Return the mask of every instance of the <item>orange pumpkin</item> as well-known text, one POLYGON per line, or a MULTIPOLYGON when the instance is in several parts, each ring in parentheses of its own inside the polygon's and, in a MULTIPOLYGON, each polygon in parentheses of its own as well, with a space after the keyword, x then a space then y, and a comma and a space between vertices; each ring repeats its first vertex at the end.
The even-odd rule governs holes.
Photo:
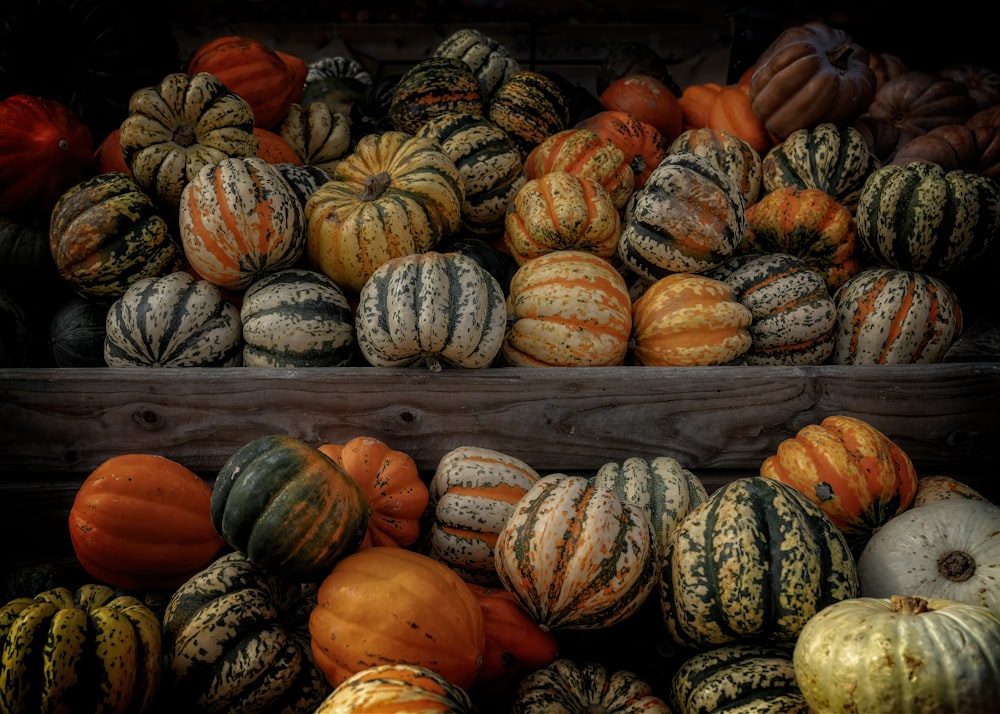
POLYGON ((800 429, 795 436, 780 443, 775 454, 765 459, 759 472, 763 476, 781 481, 797 489, 818 505, 845 536, 852 548, 861 549, 874 531, 893 517, 911 506, 917 489, 917 474, 908 454, 883 433, 866 421, 845 415, 833 415, 825 418, 818 424, 810 424, 800 429))
POLYGON ((671 142, 682 132, 683 112, 677 97, 662 81, 652 76, 640 74, 631 74, 619 78, 613 82, 600 94, 599 101, 607 110, 623 111, 655 127, 663 136, 667 143, 671 142))
POLYGON ((256 126, 253 129, 253 134, 258 138, 258 146, 257 157, 263 159, 269 164, 288 163, 301 166, 304 162, 287 141, 278 133, 256 126))
POLYGON ((641 188, 649 176, 667 154, 669 144, 655 127, 625 112, 614 110, 606 110, 594 114, 578 122, 573 128, 591 130, 603 139, 609 141, 622 150, 632 169, 634 176, 634 189, 641 188))
POLYGON ((524 172, 529 181, 554 171, 563 171, 580 177, 594 179, 610 194, 615 205, 621 210, 634 190, 634 176, 631 165, 623 151, 614 144, 588 129, 568 129, 549 136, 531 151, 524 163, 524 172))
POLYGON ((745 140, 762 156, 774 145, 774 141, 760 118, 755 114, 745 89, 737 85, 728 85, 720 88, 709 110, 706 126, 714 130, 725 130, 745 140))
POLYGON ((454 571, 436 560, 411 550, 393 547, 374 547, 359 551, 339 561, 320 585, 309 621, 312 651, 317 665, 335 687, 362 669, 388 663, 410 664, 433 670, 458 687, 467 688, 475 681, 486 646, 486 640, 482 609, 476 596, 454 571))
POLYGON ((131 176, 131 172, 124 159, 120 143, 120 129, 116 128, 110 132, 95 150, 94 155, 97 173, 121 172, 131 176))
POLYGON ((417 541, 420 533, 420 520, 429 502, 429 490, 422 480, 414 460, 406 453, 393 449, 379 439, 368 437, 356 437, 343 444, 324 444, 318 447, 356 481, 364 493, 371 511, 365 536, 360 548, 376 546, 409 546, 417 541))
POLYGON ((137 453, 112 457, 101 464, 87 477, 78 490, 69 514, 70 539, 78 561, 87 573, 111 586, 129 589, 169 590, 178 586, 213 561, 225 544, 214 528, 210 516, 211 486, 183 465, 158 455, 137 453))
POLYGON ((707 128, 708 124, 708 117, 715 100, 723 86, 713 82, 692 84, 685 88, 678 99, 682 112, 682 126, 683 130, 707 128))

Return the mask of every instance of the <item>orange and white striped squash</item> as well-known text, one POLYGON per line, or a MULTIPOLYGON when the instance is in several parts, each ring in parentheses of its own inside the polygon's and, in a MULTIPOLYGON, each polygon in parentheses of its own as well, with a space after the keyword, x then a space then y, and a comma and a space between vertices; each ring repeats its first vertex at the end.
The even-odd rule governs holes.
POLYGON ((496 546, 496 567, 501 580, 542 627, 549 630, 605 628, 627 619, 639 609, 658 582, 657 548, 652 526, 641 507, 623 500, 611 489, 595 485, 588 477, 557 473, 540 478, 516 505, 500 533, 496 546))
POLYGON ((747 207, 751 206, 760 197, 763 185, 763 160, 755 148, 746 140, 727 130, 704 127, 699 129, 688 129, 681 133, 669 146, 668 154, 691 152, 709 159, 734 180, 742 193, 747 207))
POLYGON ((199 276, 221 287, 236 291, 244 290, 261 277, 294 266, 305 253, 305 222, 302 204, 279 170, 258 157, 228 158, 204 167, 185 186, 181 194, 178 215, 180 237, 187 261, 199 276))
POLYGON ((572 128, 550 135, 532 150, 525 161, 524 169, 529 180, 554 171, 562 171, 597 181, 609 192, 616 207, 622 209, 634 190, 635 179, 630 161, 618 146, 588 129, 572 128))
POLYGON ((375 665, 359 671, 347 679, 322 701, 312 714, 383 714, 387 712, 435 712, 451 714, 475 714, 476 708, 466 691, 453 684, 436 672, 425 667, 401 663, 375 665))
POLYGON ((632 326, 631 299, 625 279, 610 262, 589 252, 572 250, 559 250, 529 260, 520 267, 511 279, 507 301, 508 324, 502 348, 502 356, 507 365, 524 367, 568 366, 575 367, 624 365, 632 326))

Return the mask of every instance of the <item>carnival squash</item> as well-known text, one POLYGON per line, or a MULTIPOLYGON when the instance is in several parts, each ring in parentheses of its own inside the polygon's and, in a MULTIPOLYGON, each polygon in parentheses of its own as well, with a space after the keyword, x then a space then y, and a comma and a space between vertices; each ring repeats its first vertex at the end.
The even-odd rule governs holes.
POLYGON ((471 67, 463 60, 452 56, 436 55, 417 62, 404 73, 395 85, 389 108, 389 116, 395 130, 413 135, 417 133, 423 124, 431 118, 447 113, 458 113, 473 116, 484 116, 486 112, 481 86, 471 67))
POLYGON ((644 185, 654 170, 668 153, 669 143, 655 127, 625 112, 610 110, 604 110, 579 121, 572 128, 589 130, 618 147, 623 153, 633 172, 633 184, 635 191, 644 185))
POLYGON ((758 200, 763 186, 762 159, 757 150, 746 140, 725 129, 706 128, 684 130, 668 147, 668 154, 688 152, 708 158, 734 180, 743 196, 745 206, 750 206, 758 200))
POLYGON ((626 670, 611 670, 597 662, 561 658, 524 677, 514 693, 514 700, 510 710, 511 714, 549 714, 557 712, 602 712, 608 714, 669 714, 670 710, 667 704, 655 694, 650 684, 633 672, 626 670))
POLYGON ((298 162, 316 167, 328 173, 332 172, 341 159, 349 152, 351 141, 349 119, 343 114, 332 112, 328 106, 321 102, 313 102, 306 105, 294 103, 289 106, 286 114, 276 128, 276 132, 291 149, 298 162))
POLYGON ((512 55, 507 47, 480 30, 469 27, 464 27, 457 30, 440 42, 433 52, 433 56, 459 59, 466 63, 480 86, 484 105, 488 105, 490 100, 497 90, 509 76, 520 69, 519 61, 512 55))
POLYGON ((621 111, 630 114, 639 120, 648 123, 657 129, 668 144, 675 140, 682 130, 683 117, 682 110, 677 97, 669 87, 656 77, 643 74, 630 74, 615 79, 600 93, 599 100, 606 110, 621 111))
POLYGON ((621 210, 633 192, 635 176, 628 158, 617 145, 603 138, 592 130, 572 128, 550 135, 532 150, 525 161, 524 170, 528 179, 536 179, 549 172, 562 171, 583 178, 589 178, 596 181, 609 193, 615 206, 621 210))
POLYGON ((374 665, 358 671, 342 682, 311 714, 384 714, 388 712, 446 712, 450 714, 476 714, 477 708, 464 689, 453 684, 435 671, 426 667, 400 663, 374 665))
POLYGON ((526 159, 531 150, 549 136, 569 127, 569 107, 565 96, 555 81, 539 72, 519 69, 509 75, 493 94, 486 111, 487 118, 508 134, 520 151, 522 160, 526 159))

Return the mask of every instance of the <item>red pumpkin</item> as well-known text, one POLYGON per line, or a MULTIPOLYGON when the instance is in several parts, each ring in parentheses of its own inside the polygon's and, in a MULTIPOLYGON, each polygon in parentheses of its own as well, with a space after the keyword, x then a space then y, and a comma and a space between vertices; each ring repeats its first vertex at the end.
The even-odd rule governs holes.
POLYGON ((131 172, 124 158, 120 143, 120 129, 116 128, 108 134, 95 150, 94 155, 97 173, 121 172, 131 177, 131 172))
POLYGON ((257 157, 271 164, 287 163, 297 165, 303 165, 303 160, 286 140, 278 133, 255 126, 252 133, 258 138, 258 148, 257 157))
POLYGON ((601 93, 599 100, 606 110, 623 111, 655 127, 663 136, 668 145, 682 132, 683 113, 678 99, 663 82, 652 76, 640 74, 633 74, 621 77, 614 81, 601 93))

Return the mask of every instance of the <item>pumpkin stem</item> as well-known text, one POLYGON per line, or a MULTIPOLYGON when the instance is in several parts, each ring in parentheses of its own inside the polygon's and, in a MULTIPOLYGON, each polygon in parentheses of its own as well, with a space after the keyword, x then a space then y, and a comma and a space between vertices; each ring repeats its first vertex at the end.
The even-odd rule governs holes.
POLYGON ((391 181, 391 176, 385 172, 368 176, 365 181, 364 188, 359 197, 360 201, 372 201, 380 197, 388 187, 391 181))
POLYGON ((890 599, 891 607, 890 609, 894 612, 905 614, 919 614, 930 610, 927 600, 924 598, 916 596, 910 596, 892 595, 890 599))
POLYGON ((188 124, 181 123, 175 129, 172 139, 175 143, 185 147, 192 146, 195 142, 195 133, 193 128, 188 124))
POLYGON ((854 49, 849 43, 844 43, 827 52, 827 59, 834 67, 840 70, 846 70, 848 66, 848 60, 854 49))
POLYGON ((975 573, 976 569, 976 562, 968 553, 961 551, 952 551, 942 556, 938 561, 938 571, 945 577, 952 581, 957 582, 965 581, 975 573))

